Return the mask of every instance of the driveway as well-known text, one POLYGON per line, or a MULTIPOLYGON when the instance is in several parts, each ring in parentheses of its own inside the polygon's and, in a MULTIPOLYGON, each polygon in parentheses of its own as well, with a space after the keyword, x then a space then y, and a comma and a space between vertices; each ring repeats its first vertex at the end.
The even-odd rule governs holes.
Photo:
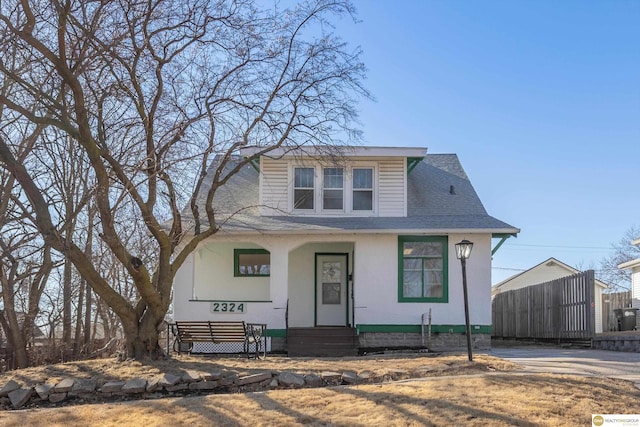
POLYGON ((515 347, 503 348, 497 347, 490 350, 488 354, 518 363, 523 366, 525 372, 540 373, 554 373, 599 376, 622 379, 634 382, 640 388, 640 353, 619 352, 599 350, 581 349, 569 349, 542 347, 515 347))

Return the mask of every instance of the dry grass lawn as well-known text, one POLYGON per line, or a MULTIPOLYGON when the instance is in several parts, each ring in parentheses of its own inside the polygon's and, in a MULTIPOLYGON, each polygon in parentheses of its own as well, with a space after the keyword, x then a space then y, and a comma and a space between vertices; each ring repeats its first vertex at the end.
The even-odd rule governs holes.
POLYGON ((25 410, 0 412, 0 426, 40 425, 55 426, 85 425, 116 426, 200 426, 213 425, 226 426, 255 425, 369 426, 458 425, 589 425, 592 413, 640 413, 640 391, 628 382, 603 378, 549 375, 522 375, 510 370, 513 364, 489 356, 477 355, 473 364, 468 363, 464 355, 433 356, 418 356, 379 357, 375 356, 339 359, 305 359, 269 358, 265 361, 249 361, 238 359, 215 359, 183 358, 146 365, 130 362, 119 364, 105 360, 80 364, 67 364, 8 373, 0 376, 0 385, 11 377, 18 379, 37 374, 47 378, 95 374, 101 372, 105 378, 147 376, 155 373, 191 369, 211 370, 216 369, 249 372, 268 369, 281 372, 287 370, 301 373, 350 370, 361 372, 366 370, 382 376, 401 369, 406 372, 421 372, 430 378, 385 383, 312 389, 278 390, 256 393, 199 396, 25 410))

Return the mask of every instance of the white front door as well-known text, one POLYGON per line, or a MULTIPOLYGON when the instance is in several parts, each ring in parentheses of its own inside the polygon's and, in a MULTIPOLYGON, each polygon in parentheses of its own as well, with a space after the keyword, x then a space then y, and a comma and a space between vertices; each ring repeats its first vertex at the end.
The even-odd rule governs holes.
POLYGON ((347 322, 347 254, 327 255, 316 254, 316 326, 346 326, 347 322))

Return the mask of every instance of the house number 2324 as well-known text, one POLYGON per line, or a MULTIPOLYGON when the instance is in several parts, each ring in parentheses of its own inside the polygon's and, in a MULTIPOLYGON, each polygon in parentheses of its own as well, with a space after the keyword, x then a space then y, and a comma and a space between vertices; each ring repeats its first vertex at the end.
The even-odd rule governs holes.
POLYGON ((245 303, 229 302, 213 302, 211 307, 211 311, 215 313, 245 313, 245 303))

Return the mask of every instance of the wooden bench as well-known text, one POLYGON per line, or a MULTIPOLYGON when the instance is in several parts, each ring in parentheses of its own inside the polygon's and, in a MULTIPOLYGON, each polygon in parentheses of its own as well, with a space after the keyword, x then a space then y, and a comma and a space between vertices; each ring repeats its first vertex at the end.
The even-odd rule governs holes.
POLYGON ((210 342, 215 344, 222 343, 243 343, 243 351, 249 358, 253 357, 262 359, 266 357, 266 338, 265 334, 266 324, 260 324, 246 323, 243 321, 176 321, 171 327, 175 338, 173 346, 174 351, 180 353, 184 351, 189 353, 192 351, 194 343, 201 343, 210 342), (255 351, 250 352, 252 346, 255 351))

